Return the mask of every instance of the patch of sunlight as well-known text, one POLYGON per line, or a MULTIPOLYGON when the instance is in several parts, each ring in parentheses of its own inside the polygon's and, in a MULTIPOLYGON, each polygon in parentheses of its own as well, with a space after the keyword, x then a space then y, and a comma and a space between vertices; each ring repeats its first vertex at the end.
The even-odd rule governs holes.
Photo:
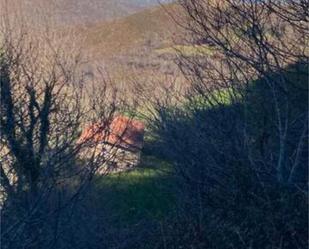
POLYGON ((198 56, 213 55, 214 51, 213 49, 206 45, 176 45, 174 46, 165 48, 157 49, 156 51, 159 55, 166 54, 173 54, 171 55, 178 54, 178 53, 188 57, 193 56, 198 56))
POLYGON ((192 109, 190 108, 198 109, 202 109, 216 106, 221 105, 229 105, 233 103, 237 102, 241 100, 241 94, 232 89, 228 88, 227 89, 223 89, 212 91, 214 92, 207 94, 209 95, 199 95, 195 96, 188 101, 189 102, 185 104, 185 108, 192 109))
POLYGON ((107 212, 111 211, 119 221, 126 223, 133 223, 144 218, 150 218, 159 219, 165 216, 169 211, 173 209, 174 203, 174 181, 171 175, 171 167, 167 162, 151 156, 144 156, 142 159, 141 165, 130 171, 101 177, 97 177, 96 181, 97 191, 102 203, 107 212))

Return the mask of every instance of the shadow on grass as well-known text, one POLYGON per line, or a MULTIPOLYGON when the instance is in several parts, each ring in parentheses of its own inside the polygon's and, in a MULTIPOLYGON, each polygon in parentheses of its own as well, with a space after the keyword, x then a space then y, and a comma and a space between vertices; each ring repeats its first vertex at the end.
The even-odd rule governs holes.
POLYGON ((96 189, 95 194, 97 202, 105 212, 109 213, 113 222, 128 224, 137 223, 142 219, 159 220, 169 213, 174 208, 174 198, 173 194, 174 182, 171 173, 171 168, 169 164, 152 156, 143 155, 142 158, 141 163, 136 169, 129 171, 110 175, 103 177, 98 176, 95 180, 96 189))

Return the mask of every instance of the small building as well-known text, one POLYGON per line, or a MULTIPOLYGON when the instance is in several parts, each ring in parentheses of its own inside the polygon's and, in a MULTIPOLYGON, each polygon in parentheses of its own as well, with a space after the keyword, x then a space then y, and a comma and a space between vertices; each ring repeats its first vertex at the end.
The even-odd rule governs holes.
POLYGON ((93 148, 86 153, 92 154, 85 157, 94 155, 99 158, 103 158, 104 163, 103 164, 98 171, 98 173, 115 172, 125 171, 132 168, 138 164, 140 160, 140 156, 144 141, 145 126, 143 122, 123 116, 117 116, 108 124, 104 124, 96 123, 88 126, 82 133, 79 142, 84 142, 93 148))

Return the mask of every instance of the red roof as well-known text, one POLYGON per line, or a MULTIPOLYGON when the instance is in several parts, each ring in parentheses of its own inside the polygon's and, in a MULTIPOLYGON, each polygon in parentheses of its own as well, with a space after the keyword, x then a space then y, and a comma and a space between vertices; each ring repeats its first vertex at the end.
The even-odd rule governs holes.
POLYGON ((143 122, 126 117, 122 116, 116 116, 109 125, 97 123, 90 125, 84 129, 78 142, 84 142, 88 140, 91 142, 99 143, 101 142, 129 149, 142 149, 145 129, 145 126, 143 122))

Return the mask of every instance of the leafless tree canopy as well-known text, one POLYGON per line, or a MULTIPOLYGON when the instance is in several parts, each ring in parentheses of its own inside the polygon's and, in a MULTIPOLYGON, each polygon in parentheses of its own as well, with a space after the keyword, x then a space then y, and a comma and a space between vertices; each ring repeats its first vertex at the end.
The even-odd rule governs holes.
POLYGON ((187 44, 194 44, 196 51, 194 56, 189 56, 179 50, 177 63, 184 75, 191 83, 191 89, 182 96, 178 96, 178 106, 158 100, 153 101, 150 110, 155 111, 151 118, 158 140, 159 146, 155 147, 173 163, 176 174, 181 178, 179 188, 180 202, 176 220, 170 221, 173 230, 166 229, 167 236, 173 238, 166 247, 173 248, 180 246, 198 248, 304 248, 307 242, 307 218, 306 213, 308 148, 308 83, 308 1, 233 1, 180 0, 179 3, 185 12, 187 21, 179 23, 187 33, 186 40, 187 44))
POLYGON ((106 156, 94 154, 93 148, 96 144, 89 145, 88 141, 77 142, 81 132, 85 125, 94 122, 99 122, 106 131, 121 104, 116 90, 111 87, 103 72, 99 70, 93 78, 89 80, 83 71, 83 56, 74 45, 74 37, 69 41, 57 40, 50 36, 50 30, 46 29, 40 32, 30 29, 24 25, 13 25, 10 19, 3 17, 1 21, 0 44, 0 87, 1 111, 0 124, 1 146, 0 150, 1 160, 1 205, 2 211, 1 228, 1 247, 6 248, 44 248, 57 246, 57 241, 60 225, 65 226, 61 217, 62 212, 69 207, 73 207, 77 200, 82 196, 98 168, 109 160, 113 160, 113 155, 106 156))

